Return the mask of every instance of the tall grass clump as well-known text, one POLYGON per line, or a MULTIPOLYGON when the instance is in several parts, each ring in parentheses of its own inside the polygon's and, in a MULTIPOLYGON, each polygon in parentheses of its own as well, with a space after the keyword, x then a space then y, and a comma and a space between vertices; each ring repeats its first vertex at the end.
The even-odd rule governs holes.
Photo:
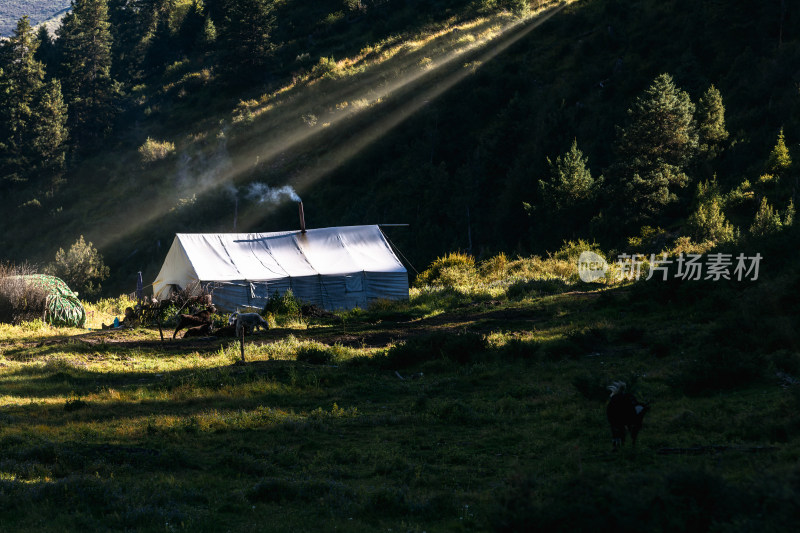
POLYGON ((429 268, 419 274, 415 282, 415 286, 453 287, 466 286, 472 285, 476 281, 477 275, 475 260, 472 256, 459 252, 455 252, 436 259, 429 268))
POLYGON ((327 365, 340 363, 357 355, 357 351, 338 343, 331 346, 316 342, 308 342, 300 345, 297 351, 296 361, 312 364, 327 365))
POLYGON ((20 322, 41 319, 44 315, 46 307, 47 293, 43 287, 28 283, 22 276, 34 274, 33 269, 27 265, 19 266, 8 264, 0 264, 0 322, 6 323, 19 324, 20 322))

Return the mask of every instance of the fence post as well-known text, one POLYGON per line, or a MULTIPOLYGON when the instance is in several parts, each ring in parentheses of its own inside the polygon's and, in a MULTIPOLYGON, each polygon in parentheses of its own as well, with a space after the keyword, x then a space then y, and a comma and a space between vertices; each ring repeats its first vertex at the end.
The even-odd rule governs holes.
POLYGON ((245 337, 245 328, 244 324, 242 324, 241 331, 240 348, 241 346, 241 361, 244 365, 245 361, 244 339, 245 337))

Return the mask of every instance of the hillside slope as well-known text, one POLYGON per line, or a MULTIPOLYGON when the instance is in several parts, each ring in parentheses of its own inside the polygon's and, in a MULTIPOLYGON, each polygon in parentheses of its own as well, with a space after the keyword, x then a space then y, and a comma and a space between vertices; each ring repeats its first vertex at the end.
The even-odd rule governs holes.
MULTIPOLYGON (((327 2, 310 12, 291 1, 281 4, 275 33, 281 36, 273 75, 245 88, 220 88, 213 72, 194 70, 191 62, 178 62, 134 101, 113 143, 103 153, 78 162, 67 175, 68 186, 42 210, 3 221, 2 243, 14 258, 44 261, 82 234, 100 247, 112 269, 111 289, 127 289, 140 268, 152 280, 175 231, 232 231, 235 208, 238 230, 277 230, 295 227, 295 207, 286 203, 268 204, 248 193, 253 183, 294 187, 305 202, 309 226, 373 223, 409 223, 410 228, 390 230, 390 237, 417 268, 456 248, 478 255, 501 251, 527 253, 554 250, 564 238, 590 237, 614 248, 639 231, 639 225, 602 222, 615 216, 610 200, 600 198, 594 212, 570 228, 548 225, 542 214, 527 215, 522 202, 541 203, 538 181, 548 174, 547 160, 565 152, 574 138, 587 157, 592 174, 614 180, 616 126, 625 124, 627 109, 658 74, 670 73, 695 102, 712 83, 723 96, 730 141, 714 163, 694 170, 672 217, 661 222, 672 235, 681 234, 697 182, 714 174, 725 192, 759 176, 781 127, 792 151, 800 135, 797 84, 800 80, 800 15, 792 8, 779 15, 759 1, 743 1, 735 11, 722 2, 585 0, 569 6, 536 28, 537 17, 523 21, 475 2, 435 2, 420 11, 419 2, 390 3, 365 18, 340 17, 327 2), (175 153, 155 163, 143 163, 138 150, 147 138, 175 142, 175 153), (318 21, 312 32, 289 21, 318 21), (430 17, 430 24, 420 26, 421 14, 430 17), (356 31, 366 23, 372 33, 356 31)), ((756 208, 745 206, 737 225, 747 228, 756 208)), ((11 201, 22 206, 31 196, 22 192, 11 201)))

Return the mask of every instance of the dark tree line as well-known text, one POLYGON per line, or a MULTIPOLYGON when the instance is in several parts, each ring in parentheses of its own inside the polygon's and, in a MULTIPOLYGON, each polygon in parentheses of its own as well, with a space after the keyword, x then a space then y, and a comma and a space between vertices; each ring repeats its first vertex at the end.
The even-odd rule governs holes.
POLYGON ((275 22, 272 0, 196 0, 188 10, 180 10, 175 0, 73 0, 70 11, 63 19, 53 39, 44 27, 35 32, 26 16, 20 20, 11 38, 0 45, 0 174, 3 189, 33 184, 52 194, 62 179, 70 154, 80 157, 98 150, 113 132, 118 118, 125 110, 135 86, 161 77, 168 66, 179 60, 193 61, 195 65, 217 65, 224 82, 241 84, 263 75, 274 47, 269 38, 275 22))

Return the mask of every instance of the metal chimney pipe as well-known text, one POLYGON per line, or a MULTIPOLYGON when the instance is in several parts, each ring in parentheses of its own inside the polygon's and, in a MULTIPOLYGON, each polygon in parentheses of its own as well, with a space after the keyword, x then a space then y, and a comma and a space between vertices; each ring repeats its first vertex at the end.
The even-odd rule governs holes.
POLYGON ((299 207, 299 215, 301 234, 305 234, 306 232, 306 226, 305 222, 304 213, 303 203, 302 201, 298 203, 299 207))

